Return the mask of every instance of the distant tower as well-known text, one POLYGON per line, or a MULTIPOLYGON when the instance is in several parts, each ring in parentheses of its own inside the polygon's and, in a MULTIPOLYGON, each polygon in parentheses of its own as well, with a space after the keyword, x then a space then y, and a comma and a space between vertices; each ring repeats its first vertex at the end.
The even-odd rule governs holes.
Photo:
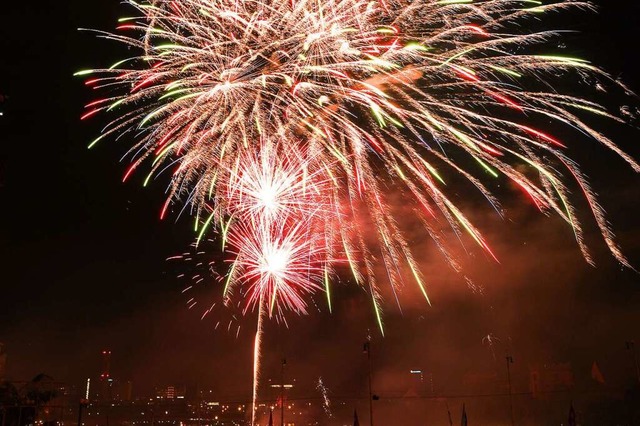
POLYGON ((103 367, 101 376, 101 380, 106 380, 110 378, 110 369, 111 351, 109 350, 104 350, 102 351, 103 363, 103 367))
POLYGON ((102 372, 100 376, 100 392, 99 399, 104 400, 112 400, 111 389, 113 381, 110 375, 111 351, 109 350, 102 350, 102 357, 103 363, 102 372))
POLYGON ((91 380, 90 378, 87 378, 86 385, 85 393, 85 397, 84 399, 88 401, 90 398, 91 380))
POLYGON ((7 355, 4 349, 4 344, 0 342, 0 381, 4 380, 6 376, 6 371, 7 355))

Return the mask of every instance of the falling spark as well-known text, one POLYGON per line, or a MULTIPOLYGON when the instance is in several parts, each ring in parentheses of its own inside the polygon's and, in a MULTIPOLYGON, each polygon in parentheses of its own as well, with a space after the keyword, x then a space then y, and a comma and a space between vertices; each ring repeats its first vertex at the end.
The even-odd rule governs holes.
POLYGON ((316 386, 317 390, 321 393, 323 402, 323 408, 327 417, 332 418, 331 406, 331 402, 328 396, 328 390, 324 384, 322 377, 319 377, 316 386))
POLYGON ((254 340, 253 369, 253 380, 252 403, 252 425, 254 425, 255 421, 257 406, 258 391, 260 368, 261 353, 263 332, 264 310, 264 301, 260 299, 258 313, 257 327, 254 340))

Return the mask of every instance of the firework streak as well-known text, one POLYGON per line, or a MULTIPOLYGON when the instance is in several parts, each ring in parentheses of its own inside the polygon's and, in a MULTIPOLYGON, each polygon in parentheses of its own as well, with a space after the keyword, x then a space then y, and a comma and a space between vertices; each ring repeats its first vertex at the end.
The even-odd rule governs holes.
POLYGON ((322 397, 322 404, 325 414, 328 418, 332 417, 331 407, 331 403, 330 399, 328 395, 328 390, 324 384, 322 377, 319 377, 317 382, 316 389, 321 393, 322 397))
POLYGON ((124 137, 135 142, 130 152, 131 164, 123 179, 140 170, 145 185, 160 174, 171 174, 171 182, 162 217, 174 206, 185 206, 196 218, 198 241, 216 231, 230 262, 223 294, 225 301, 242 294, 245 311, 259 311, 259 343, 263 317, 281 317, 287 311, 306 314, 309 295, 324 290, 331 310, 331 283, 341 263, 352 273, 354 281, 369 290, 378 323, 382 332, 381 286, 388 284, 395 294, 405 276, 411 277, 428 302, 427 285, 396 220, 388 188, 392 184, 454 269, 460 269, 446 245, 451 231, 467 235, 493 257, 485 239, 448 194, 446 183, 454 175, 471 183, 500 213, 499 203, 489 189, 496 180, 511 181, 544 213, 555 213, 571 226, 584 257, 591 262, 569 189, 579 187, 612 254, 628 267, 589 185, 558 137, 537 129, 535 124, 551 122, 550 128, 583 135, 613 151, 639 172, 640 166, 603 135, 585 124, 580 116, 588 113, 620 120, 595 102, 549 90, 550 80, 565 72, 592 81, 612 82, 607 75, 581 58, 527 53, 527 47, 558 35, 553 32, 526 32, 529 19, 571 7, 588 9, 590 4, 577 1, 542 2, 531 0, 366 0, 153 0, 142 4, 127 0, 135 13, 120 20, 116 33, 98 32, 100 36, 126 44, 137 54, 106 68, 78 72, 89 85, 110 95, 89 104, 83 118, 110 111, 115 117, 91 146, 108 137, 124 137))

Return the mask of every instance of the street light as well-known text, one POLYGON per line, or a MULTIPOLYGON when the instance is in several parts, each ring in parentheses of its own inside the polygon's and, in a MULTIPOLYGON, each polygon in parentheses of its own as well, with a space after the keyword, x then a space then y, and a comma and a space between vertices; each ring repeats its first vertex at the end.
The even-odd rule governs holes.
POLYGON ((508 385, 509 400, 511 425, 513 426, 515 425, 514 418, 513 404, 512 397, 512 390, 511 381, 510 370, 510 366, 513 362, 513 358, 508 353, 505 358, 507 367, 508 385))
POLYGON ((78 414, 78 426, 82 426, 82 413, 84 408, 87 407, 89 402, 88 399, 80 399, 79 403, 78 414))
MULTIPOLYGON (((416 369, 414 370, 410 370, 410 374, 415 375, 419 375, 420 385, 421 391, 425 393, 423 396, 424 400, 425 420, 428 415, 428 397, 429 393, 428 390, 427 385, 424 380, 424 371, 420 369, 416 369)), ((433 395, 433 384, 432 373, 429 374, 431 386, 431 395, 433 395)))
POLYGON ((281 371, 281 422, 281 426, 284 426, 284 392, 285 386, 284 381, 285 367, 287 363, 286 358, 282 358, 281 371))
POLYGON ((364 344, 363 349, 363 353, 367 353, 368 365, 368 382, 369 400, 370 422, 370 426, 374 426, 373 405, 373 401, 379 399, 378 395, 373 395, 372 390, 372 371, 371 348, 371 339, 370 336, 364 344))

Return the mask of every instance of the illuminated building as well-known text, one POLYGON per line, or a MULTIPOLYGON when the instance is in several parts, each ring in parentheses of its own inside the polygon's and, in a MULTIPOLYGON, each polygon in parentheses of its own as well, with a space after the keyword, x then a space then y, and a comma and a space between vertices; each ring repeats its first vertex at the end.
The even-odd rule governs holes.
POLYGON ((186 393, 186 386, 182 385, 177 386, 175 385, 168 385, 170 386, 156 388, 156 399, 166 399, 170 400, 177 399, 185 399, 186 393))
POLYGON ((109 401, 113 398, 112 392, 113 380, 110 375, 111 355, 111 350, 102 350, 102 360, 103 366, 102 371, 100 375, 100 382, 97 389, 96 400, 109 401))

